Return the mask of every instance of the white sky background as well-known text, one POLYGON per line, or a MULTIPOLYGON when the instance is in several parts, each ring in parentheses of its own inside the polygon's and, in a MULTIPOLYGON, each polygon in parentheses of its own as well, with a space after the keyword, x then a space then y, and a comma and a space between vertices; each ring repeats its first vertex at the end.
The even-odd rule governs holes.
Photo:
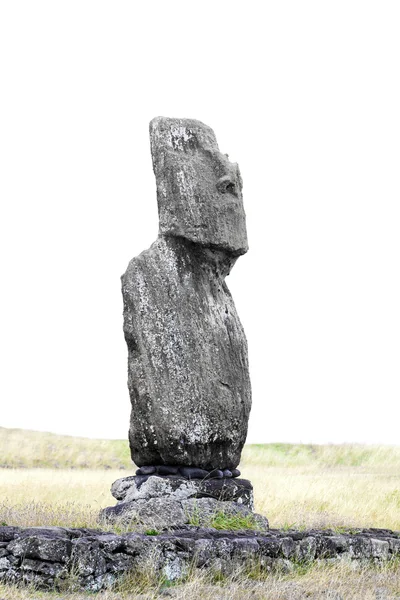
POLYGON ((148 123, 156 115, 199 118, 215 130, 221 151, 239 163, 243 178, 250 251, 239 260, 227 280, 248 338, 254 396, 248 441, 400 443, 399 427, 400 373, 400 180, 400 4, 396 1, 284 1, 264 2, 112 1, 24 2, 6 0, 0 4, 0 184, 1 214, 0 425, 96 437, 127 437, 130 405, 126 382, 126 350, 122 332, 122 303, 119 278, 130 260, 155 241, 158 226, 155 185, 149 148, 148 123))

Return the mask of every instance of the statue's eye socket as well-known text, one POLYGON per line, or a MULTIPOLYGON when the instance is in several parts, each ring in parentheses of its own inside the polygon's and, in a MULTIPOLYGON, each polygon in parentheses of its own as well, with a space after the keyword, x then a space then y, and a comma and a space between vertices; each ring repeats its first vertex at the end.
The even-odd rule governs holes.
POLYGON ((229 176, 225 176, 220 178, 217 184, 217 187, 220 193, 227 193, 236 194, 236 186, 229 176))

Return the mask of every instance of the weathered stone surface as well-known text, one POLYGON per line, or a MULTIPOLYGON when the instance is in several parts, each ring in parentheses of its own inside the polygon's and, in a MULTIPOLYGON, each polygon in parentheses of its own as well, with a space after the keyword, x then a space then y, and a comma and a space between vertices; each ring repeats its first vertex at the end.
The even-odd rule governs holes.
POLYGON ((5 571, 10 569, 11 568, 11 564, 8 558, 9 557, 1 557, 0 560, 0 571, 5 571))
POLYGON ((53 577, 58 576, 62 574, 66 574, 65 565, 58 564, 57 562, 48 562, 36 560, 26 558, 21 562, 21 567, 22 571, 32 571, 39 574, 53 577))
POLYGON ((241 479, 208 479, 204 480, 194 479, 190 481, 178 476, 163 477, 151 476, 143 483, 140 477, 136 476, 118 479, 112 484, 111 493, 120 502, 128 502, 141 499, 146 500, 157 497, 168 499, 173 498, 179 500, 192 497, 196 498, 209 497, 223 501, 233 501, 247 506, 252 509, 254 505, 253 496, 253 488, 249 480, 241 479))
POLYGON ((189 522, 189 515, 185 511, 182 501, 174 499, 167 499, 157 497, 147 500, 140 499, 119 504, 117 506, 104 509, 102 516, 109 523, 120 522, 130 524, 133 519, 134 527, 140 525, 149 529, 153 528, 160 529, 167 528, 172 525, 179 526, 183 525, 189 522))
POLYGON ((22 536, 10 542, 7 548, 14 556, 57 562, 66 562, 71 553, 71 542, 67 539, 61 539, 55 536, 51 537, 36 535, 22 536))
POLYGON ((4 527, 0 527, 0 542, 8 542, 14 539, 16 535, 20 532, 20 527, 5 526, 4 527))
POLYGON ((46 538, 55 539, 55 538, 64 539, 70 535, 69 532, 75 530, 70 530, 66 528, 54 526, 49 527, 33 527, 25 529, 18 531, 14 534, 14 538, 21 538, 34 536, 42 538, 46 538))
MULTIPOLYGON (((33 528, 24 529, 14 528, 13 532, 0 527, 0 536, 9 538, 11 533, 13 537, 8 544, 9 555, 0 558, 0 581, 8 583, 29 582, 40 588, 49 589, 62 589, 71 573, 74 578, 74 583, 83 590, 97 591, 108 588, 121 575, 131 568, 137 571, 147 572, 149 568, 170 580, 177 580, 193 568, 210 568, 215 572, 226 574, 236 571, 248 561, 253 565, 256 560, 261 572, 273 568, 288 572, 292 569, 292 561, 310 562, 316 560, 372 561, 380 564, 400 556, 400 533, 387 530, 360 530, 356 533, 337 533, 329 530, 289 531, 270 530, 266 532, 249 530, 243 531, 221 531, 214 529, 188 525, 152 536, 135 533, 120 535, 95 530, 75 529, 64 529, 64 539, 71 542, 71 558, 65 562, 35 559, 20 555, 20 547, 12 542, 20 539, 33 548, 38 548, 45 537, 56 545, 60 542, 60 533, 50 528, 41 528, 41 534, 36 534, 33 528), (30 542, 36 535, 41 537, 37 544, 30 542)), ((215 500, 202 498, 203 508, 212 511, 215 500)), ((235 510, 246 510, 236 503, 235 510)))
POLYGON ((101 521, 126 525, 134 529, 138 527, 151 529, 152 528, 160 529, 183 526, 192 523, 194 518, 196 523, 205 526, 211 523, 213 516, 221 512, 227 515, 240 515, 246 517, 251 517, 251 521, 257 526, 266 530, 268 529, 268 521, 265 517, 253 513, 251 508, 237 502, 227 501, 221 501, 211 497, 188 497, 185 490, 179 490, 179 494, 155 496, 147 499, 140 498, 123 502, 119 502, 116 506, 103 509, 100 514, 101 521))
POLYGON ((136 471, 136 475, 150 475, 154 473, 156 473, 156 467, 154 466, 143 466, 136 471))
POLYGON ((214 470, 210 472, 200 468, 188 467, 180 467, 179 471, 180 475, 186 478, 187 479, 204 479, 209 477, 210 473, 215 474, 215 470, 214 470))
POLYGON ((176 119, 159 117, 152 120, 150 124, 150 138, 154 172, 156 177, 160 234, 186 239, 205 247, 219 248, 224 251, 228 251, 237 256, 246 252, 248 247, 245 217, 242 199, 242 183, 238 165, 230 162, 227 155, 220 153, 215 135, 212 129, 199 121, 191 119, 176 119))
POLYGON ((241 451, 246 437, 251 398, 246 339, 225 280, 237 258, 247 250, 247 241, 241 189, 242 185, 238 167, 220 153, 212 130, 198 121, 160 118, 151 121, 150 134, 154 170, 156 177, 160 224, 159 237, 150 248, 131 261, 121 281, 124 301, 124 331, 128 349, 128 383, 132 406, 129 438, 132 458, 138 466, 165 465, 197 466, 206 469, 234 469, 239 464, 241 451))
POLYGON ((106 560, 103 552, 98 541, 82 538, 76 540, 73 547, 73 551, 71 559, 75 572, 81 576, 96 575, 101 575, 105 573, 107 569, 106 560))

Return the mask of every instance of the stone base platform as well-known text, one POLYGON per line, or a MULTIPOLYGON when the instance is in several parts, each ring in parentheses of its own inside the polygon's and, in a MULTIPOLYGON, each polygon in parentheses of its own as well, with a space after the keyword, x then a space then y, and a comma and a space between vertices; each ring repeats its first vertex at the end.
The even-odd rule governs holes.
POLYGON ((138 534, 133 532, 122 535, 96 530, 59 528, 61 527, 37 528, 0 527, 0 581, 8 583, 34 583, 38 588, 66 590, 72 581, 75 587, 83 590, 96 591, 110 587, 116 580, 130 570, 140 571, 149 569, 149 560, 157 573, 171 581, 183 578, 193 569, 209 569, 228 575, 248 563, 256 562, 262 572, 277 568, 289 572, 293 567, 293 563, 309 563, 316 560, 332 562, 338 560, 384 562, 400 556, 400 533, 382 529, 362 529, 345 533, 338 533, 330 530, 290 531, 271 530, 267 532, 247 531, 223 531, 198 527, 184 527, 155 535, 138 534))
POLYGON ((100 514, 100 519, 108 523, 120 523, 133 529, 140 527, 153 528, 159 529, 193 524, 194 519, 196 524, 205 526, 209 524, 214 514, 223 513, 229 515, 239 515, 243 517, 249 517, 254 526, 264 530, 268 530, 268 521, 264 516, 253 514, 253 489, 249 480, 236 478, 198 479, 189 480, 178 475, 158 476, 149 475, 145 478, 141 476, 133 476, 120 479, 112 484, 111 493, 118 501, 117 505, 105 508, 100 514))
POLYGON ((148 500, 156 497, 173 498, 213 498, 220 501, 231 501, 248 506, 251 510, 254 508, 253 487, 250 481, 238 478, 194 479, 189 480, 178 475, 159 476, 152 475, 148 476, 131 476, 119 479, 112 484, 111 493, 119 502, 127 502, 142 499, 148 500))

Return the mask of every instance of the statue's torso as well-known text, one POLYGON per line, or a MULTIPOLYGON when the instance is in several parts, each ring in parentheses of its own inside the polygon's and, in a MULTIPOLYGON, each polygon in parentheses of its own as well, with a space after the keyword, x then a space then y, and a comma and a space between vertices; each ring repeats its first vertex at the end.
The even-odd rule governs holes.
POLYGON ((128 382, 132 405, 130 442, 133 460, 138 464, 181 464, 201 466, 205 468, 233 468, 237 466, 246 436, 251 397, 245 336, 229 291, 224 281, 225 265, 221 266, 221 257, 214 261, 213 251, 203 249, 180 238, 161 237, 149 249, 131 261, 122 280, 124 303, 124 328, 129 350, 128 367, 128 382))

